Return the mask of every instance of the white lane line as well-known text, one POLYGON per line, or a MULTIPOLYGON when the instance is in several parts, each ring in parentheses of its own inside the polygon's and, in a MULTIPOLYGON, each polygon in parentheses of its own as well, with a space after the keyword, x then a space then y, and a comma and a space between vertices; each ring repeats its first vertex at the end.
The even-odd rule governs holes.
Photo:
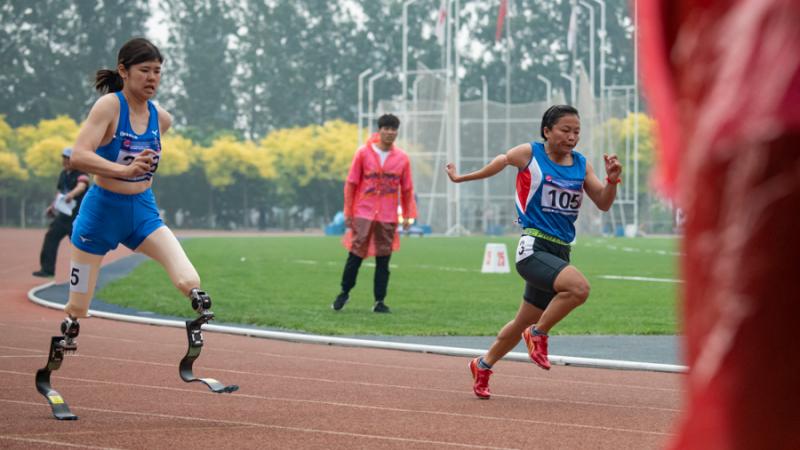
MULTIPOLYGON (((313 404, 329 406, 403 413, 420 414, 485 420, 510 421, 531 424, 548 425, 566 427, 638 434, 670 436, 670 433, 655 431, 616 427, 610 427, 567 422, 546 421, 538 420, 474 414, 457 413, 446 411, 420 410, 328 401, 312 399, 301 399, 247 394, 239 392, 229 398, 243 398, 276 402, 313 404)), ((172 391, 206 395, 219 395, 208 391, 202 391, 194 389, 178 388, 140 384, 87 379, 71 377, 56 377, 60 379, 109 385, 172 391)), ((494 395, 496 397, 513 398, 518 399, 522 397, 494 395)), ((464 395, 466 391, 443 391, 448 392, 454 392, 464 395)), ((73 409, 91 409, 73 405, 73 409)), ((677 413, 679 410, 667 410, 672 413, 677 413)), ((565 402, 553 401, 557 403, 574 403, 572 402, 565 402)), ((435 389, 425 389, 423 390, 442 391, 435 389)), ((333 383, 337 382, 334 380, 326 380, 333 383)), ((0 399, 0 401, 14 401, 10 400, 0 399)), ((10 373, 11 372, 0 370, 0 372, 10 373)), ((657 410, 660 408, 648 408, 657 410)), ((368 385, 374 384, 364 383, 368 385)))
MULTIPOLYGON (((275 378, 285 380, 346 385, 374 388, 419 391, 464 395, 467 390, 437 388, 358 381, 288 375, 281 375, 269 373, 243 371, 227 369, 204 367, 202 371, 207 371, 250 376, 275 378)), ((627 405, 611 403, 582 401, 556 398, 532 397, 528 396, 492 394, 496 397, 543 403, 568 404, 588 407, 632 409, 672 413, 678 413, 679 409, 637 405, 627 405)), ((132 363, 173 368, 174 364, 159 363, 127 359, 95 356, 91 357, 83 356, 83 358, 132 363)), ((61 377, 54 377, 67 380, 91 382, 105 384, 125 385, 185 391, 184 389, 160 387, 156 386, 132 384, 119 382, 109 382, 102 380, 61 377)), ((5 370, 0 370, 0 373, 5 373, 31 376, 28 374, 5 370)))
MULTIPOLYGON (((408 438, 336 431, 302 427, 294 427, 253 422, 239 421, 191 416, 181 416, 151 412, 124 411, 89 407, 73 407, 73 409, 125 415, 152 417, 184 421, 214 423, 287 431, 307 433, 323 434, 388 441, 440 446, 489 449, 496 450, 513 450, 508 447, 497 447, 421 439, 408 438)), ((0 401, 26 405, 40 405, 37 403, 4 399, 0 399, 0 401)), ((264 397, 269 400, 276 400, 272 398, 264 397)), ((146 428, 141 432, 147 432, 146 428)), ((237 394, 237 398, 242 396, 237 394)))
MULTIPOLYGON (((67 443, 62 440, 55 441, 42 439, 17 437, 15 436, 0 435, 0 439, 2 439, 28 443, 45 444, 52 445, 58 448, 65 447, 79 448, 96 449, 123 450, 119 448, 115 448, 104 446, 101 447, 82 444, 73 444, 67 443)), ((23 404, 28 402, 19 402, 23 404)))
POLYGON ((597 277, 599 278, 615 280, 636 281, 654 282, 673 283, 682 283, 683 281, 678 279, 666 278, 659 278, 645 277, 631 276, 609 275, 601 275, 597 277))
MULTIPOLYGON (((44 352, 39 349, 27 348, 18 347, 4 346, 0 345, 0 348, 5 349, 18 350, 34 352, 39 352, 43 354, 45 354, 48 352, 44 352)), ((7 324, 3 324, 4 326, 7 324)), ((35 329, 38 330, 40 329, 35 329)))
MULTIPOLYGON (((423 368, 414 366, 371 363, 353 360, 324 358, 256 351, 248 351, 226 348, 212 347, 205 350, 209 352, 229 353, 252 356, 257 355, 271 358, 300 359, 312 361, 329 362, 337 364, 355 365, 391 369, 400 369, 408 371, 451 373, 452 369, 423 368)), ((628 389, 636 389, 650 391, 683 392, 677 388, 662 388, 642 385, 594 382, 580 380, 554 379, 545 377, 502 374, 495 374, 494 377, 511 378, 540 382, 544 382, 556 384, 575 384, 628 389)), ((185 348, 185 344, 176 344, 160 341, 146 341, 115 337, 87 334, 80 334, 81 339, 88 338, 97 339, 104 342, 111 341, 134 343, 140 346, 151 346, 185 348)), ((0 327, 7 328, 16 328, 46 333, 47 330, 39 328, 0 322, 0 327)), ((93 356, 78 352, 70 357, 104 358, 113 360, 113 357, 93 356)), ((144 364, 158 364, 172 368, 172 364, 152 363, 144 361, 138 361, 144 364)))

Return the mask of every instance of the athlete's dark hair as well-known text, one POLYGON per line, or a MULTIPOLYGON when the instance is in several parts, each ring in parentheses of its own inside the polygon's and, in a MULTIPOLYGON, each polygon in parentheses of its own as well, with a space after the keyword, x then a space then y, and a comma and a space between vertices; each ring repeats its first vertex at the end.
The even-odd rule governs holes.
POLYGON ((573 115, 580 117, 577 109, 568 105, 553 105, 545 112, 541 121, 540 132, 542 138, 546 140, 544 129, 552 129, 562 116, 573 115))
MULTIPOLYGON (((148 40, 144 38, 133 38, 126 42, 119 50, 117 61, 117 65, 122 65, 127 69, 136 64, 156 60, 162 63, 164 59, 156 46, 148 40)), ((95 89, 102 94, 112 92, 116 92, 122 90, 124 83, 122 78, 117 69, 112 70, 108 69, 101 69, 96 72, 95 79, 95 89)))
POLYGON ((400 122, 399 118, 391 114, 384 114, 378 118, 377 125, 379 129, 384 127, 388 127, 392 128, 397 129, 399 128, 400 122))

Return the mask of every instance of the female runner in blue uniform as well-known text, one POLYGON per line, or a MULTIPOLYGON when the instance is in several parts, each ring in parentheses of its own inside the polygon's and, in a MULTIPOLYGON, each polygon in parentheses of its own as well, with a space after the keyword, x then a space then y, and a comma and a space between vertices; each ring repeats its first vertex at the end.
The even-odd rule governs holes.
POLYGON ((547 348, 548 331, 571 311, 585 302, 591 290, 588 281, 578 269, 569 264, 570 244, 575 238, 575 221, 585 192, 600 210, 608 211, 614 201, 622 167, 616 155, 604 155, 606 178, 605 185, 597 176, 591 164, 574 149, 579 140, 580 122, 578 110, 568 105, 554 105, 546 111, 541 122, 541 135, 544 141, 521 144, 498 156, 482 169, 465 175, 457 175, 453 164, 446 165, 449 179, 456 183, 487 178, 499 173, 508 165, 518 168, 516 183, 516 205, 520 223, 524 230, 516 252, 516 269, 526 282, 523 300, 515 318, 504 326, 485 356, 473 359, 469 365, 473 378, 473 391, 480 398, 490 398, 488 382, 492 366, 524 339, 531 359, 541 368, 550 370, 547 348))
MULTIPOLYGON (((200 316, 196 325, 198 336, 201 325, 212 318, 210 297, 201 290, 199 276, 176 238, 161 220, 151 187, 161 154, 160 136, 170 128, 173 119, 166 110, 150 101, 159 87, 163 58, 156 46, 144 38, 134 38, 125 43, 119 51, 116 70, 98 70, 94 86, 103 95, 96 101, 80 131, 73 149, 71 162, 77 169, 95 175, 95 182, 84 198, 71 235, 71 258, 69 300, 64 309, 68 316, 61 325, 62 339, 51 345, 51 355, 47 370, 57 369, 63 356, 53 358, 53 352, 76 351, 79 328, 78 319, 87 317, 101 263, 106 253, 116 248, 120 243, 159 262, 166 270, 174 285, 191 300, 192 306, 200 316)), ((55 409, 61 398, 52 401, 51 396, 43 392, 55 409)), ((49 371, 46 383, 40 391, 49 389, 49 371)), ((193 345, 199 348, 202 344, 202 338, 193 345)))

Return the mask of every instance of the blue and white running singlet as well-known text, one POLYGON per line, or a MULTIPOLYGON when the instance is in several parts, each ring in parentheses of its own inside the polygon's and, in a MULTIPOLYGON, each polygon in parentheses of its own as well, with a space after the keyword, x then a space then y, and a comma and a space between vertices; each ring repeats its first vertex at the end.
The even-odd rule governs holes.
MULTIPOLYGON (((133 251, 153 232, 164 225, 159 213, 152 190, 148 189, 138 194, 129 195, 116 193, 102 188, 96 184, 91 186, 82 203, 73 227, 71 238, 73 245, 81 250, 91 254, 102 255, 115 248, 121 243, 133 251)), ((129 182, 143 182, 151 179, 156 170, 161 151, 157 108, 148 100, 149 117, 147 130, 141 135, 135 133, 131 128, 128 104, 121 92, 115 93, 120 102, 120 115, 116 131, 111 142, 97 149, 96 153, 107 160, 128 166, 138 154, 149 148, 156 152, 155 163, 149 172, 139 177, 120 179, 129 182)))
POLYGON ((142 134, 138 134, 132 129, 128 104, 124 96, 120 90, 116 95, 120 103, 119 120, 115 133, 111 142, 97 149, 96 153, 105 159, 123 165, 129 165, 139 153, 147 149, 155 151, 154 164, 150 171, 141 176, 132 178, 117 178, 123 181, 136 182, 150 180, 157 169, 161 148, 158 114, 156 106, 148 100, 149 119, 146 131, 142 134))
POLYGON ((583 185, 586 174, 586 158, 576 151, 572 151, 573 163, 569 167, 555 164, 547 155, 543 143, 532 141, 532 155, 529 164, 518 172, 516 183, 516 196, 515 201, 520 223, 523 228, 533 228, 559 239, 567 243, 572 242, 575 237, 574 223, 577 218, 583 197, 583 185))

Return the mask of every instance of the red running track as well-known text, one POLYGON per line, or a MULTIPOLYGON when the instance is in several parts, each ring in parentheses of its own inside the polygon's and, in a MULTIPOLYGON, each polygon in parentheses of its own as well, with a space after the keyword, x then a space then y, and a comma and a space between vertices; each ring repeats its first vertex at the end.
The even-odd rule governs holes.
MULTIPOLYGON (((486 401, 473 397, 466 358, 383 350, 292 343, 206 332, 206 344, 195 366, 195 374, 242 386, 235 394, 214 394, 198 383, 186 384, 179 379, 177 365, 186 350, 185 330, 96 319, 82 320, 78 354, 67 356, 60 370, 53 373, 53 386, 63 395, 80 421, 58 421, 52 418, 48 404, 34 388, 34 372, 45 365, 50 335, 55 335, 64 314, 28 302, 26 292, 42 281, 33 277, 44 230, 3 230, 0 246, 6 264, 0 270, 0 294, 5 307, 0 326, 0 448, 179 448, 428 449, 434 448, 653 449, 664 447, 679 411, 681 375, 660 373, 555 366, 548 373, 529 363, 501 362, 492 379, 493 399, 486 401)), ((56 282, 64 281, 69 259, 65 244, 60 255, 56 282)), ((108 257, 108 261, 130 253, 121 249, 108 257)))

